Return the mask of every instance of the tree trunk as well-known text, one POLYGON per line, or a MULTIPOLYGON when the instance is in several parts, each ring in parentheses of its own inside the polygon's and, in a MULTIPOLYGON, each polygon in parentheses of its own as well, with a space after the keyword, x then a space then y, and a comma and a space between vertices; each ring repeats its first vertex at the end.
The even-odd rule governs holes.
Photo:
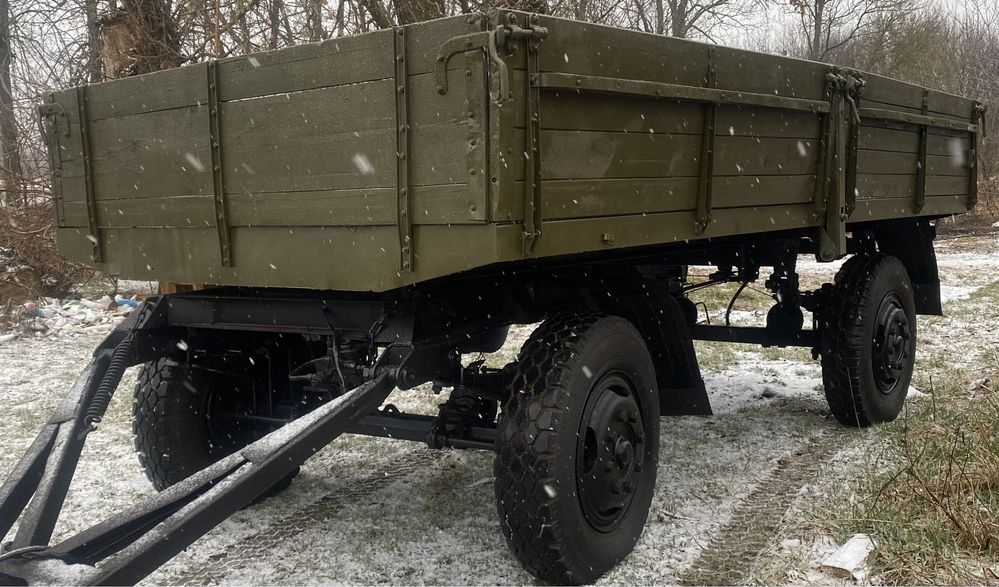
POLYGON ((13 91, 10 72, 12 57, 10 38, 10 11, 9 0, 0 0, 0 149, 2 153, 4 189, 4 198, 6 205, 12 205, 17 201, 22 199, 22 173, 16 121, 13 105, 13 91))
POLYGON ((98 17, 98 11, 97 0, 85 0, 85 13, 87 32, 87 78, 90 83, 96 83, 102 81, 103 75, 103 65, 101 57, 102 52, 100 28, 100 23, 98 17))
POLYGON ((816 60, 820 60, 823 52, 822 43, 824 9, 826 0, 815 0, 814 11, 814 15, 811 46, 811 59, 816 60))

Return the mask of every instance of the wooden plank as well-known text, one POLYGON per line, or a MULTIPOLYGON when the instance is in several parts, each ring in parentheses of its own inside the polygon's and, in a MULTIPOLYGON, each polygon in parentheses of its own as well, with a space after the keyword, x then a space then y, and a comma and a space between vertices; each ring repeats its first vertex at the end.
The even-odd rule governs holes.
POLYGON ((643 133, 548 131, 541 133, 542 179, 582 179, 696 176, 698 171, 697 157, 699 152, 700 138, 696 136, 667 134, 643 133))
MULTIPOLYGON (((859 145, 861 149, 914 153, 919 153, 919 140, 918 125, 908 125, 896 128, 887 128, 878 126, 862 125, 859 131, 859 145)), ((960 157, 966 156, 970 148, 970 140, 967 133, 939 133, 930 128, 927 137, 927 154, 934 155, 960 157)))
POLYGON ((829 102, 822 100, 811 100, 765 93, 758 93, 742 90, 731 90, 626 78, 607 77, 602 75, 590 75, 563 73, 541 73, 537 85, 549 91, 563 92, 574 91, 604 95, 640 96, 649 99, 659 99, 693 101, 718 105, 727 104, 749 107, 758 107, 819 113, 828 112, 829 102))
POLYGON ((927 174, 931 175, 958 176, 967 178, 971 170, 969 166, 970 162, 966 156, 960 156, 956 157, 950 156, 927 155, 927 174))
POLYGON ((226 101, 302 91, 390 78, 394 71, 392 32, 385 30, 313 43, 223 60, 218 64, 221 90, 220 99, 226 101))
MULTIPOLYGON (((649 133, 574 132, 570 131, 542 131, 542 176, 544 180, 697 176, 699 170, 700 140, 699 136, 649 133)), ((775 138, 760 139, 746 136, 730 136, 726 134, 718 137, 715 147, 714 176, 782 174, 807 174, 817 166, 817 145, 812 140, 775 138)))
POLYGON ((685 134, 700 136, 702 119, 700 104, 669 100, 657 101, 623 96, 599 96, 584 94, 544 92, 541 99, 541 118, 543 130, 581 130, 636 133, 685 134))
MULTIPOLYGON (((108 253, 106 262, 99 267, 117 274, 139 279, 196 283, 222 283, 245 286, 377 291, 384 291, 473 267, 481 258, 497 258, 494 226, 416 226, 416 242, 435 243, 432 249, 417 249, 416 268, 413 273, 400 274, 397 263, 398 245, 395 226, 325 228, 321 227, 300 227, 290 230, 286 227, 237 227, 232 230, 234 256, 241 261, 238 267, 224 268, 217 265, 217 259, 204 260, 198 257, 198 252, 216 246, 215 227, 202 229, 116 228, 107 230, 108 253)), ((59 252, 71 259, 80 259, 80 249, 90 250, 84 229, 65 228, 58 231, 59 252)))
POLYGON ((723 134, 715 141, 714 176, 748 176, 772 174, 781 175, 802 175, 814 172, 818 164, 818 146, 816 140, 791 138, 759 138, 748 136, 727 136, 723 134))
POLYGON ((856 211, 850 217, 851 222, 863 222, 887 219, 896 219, 900 217, 923 216, 941 216, 962 213, 967 211, 968 195, 949 195, 945 196, 927 196, 925 204, 919 212, 916 211, 914 202, 896 198, 889 198, 867 199, 859 201, 856 211))
MULTIPOLYGON (((542 71, 605 76, 703 87, 708 64, 708 52, 711 45, 592 24, 545 17, 540 22, 550 30, 540 53, 542 71)), ((821 100, 824 94, 825 74, 831 66, 735 49, 716 47, 717 88, 781 96, 821 100)))
POLYGON ((744 136, 759 138, 788 138, 818 140, 820 132, 820 117, 811 113, 763 109, 738 108, 729 107, 717 109, 716 117, 717 135, 744 136))
MULTIPOLYGON (((556 255, 685 241, 731 235, 762 233, 815 226, 810 219, 812 204, 794 206, 720 209, 713 212, 713 219, 703 236, 695 234, 691 213, 687 211, 580 219, 556 220, 545 223, 545 236, 538 241, 537 256, 556 255)), ((510 254, 515 240, 519 244, 519 225, 504 225, 498 227, 499 255, 505 257, 510 254)))
MULTIPOLYGON (((862 95, 861 107, 870 103, 877 102, 903 109, 910 109, 915 113, 921 113, 923 87, 870 73, 863 73, 862 76, 867 82, 862 95)), ((929 97, 929 111, 936 114, 969 121, 971 109, 971 100, 958 96, 931 89, 929 97)))
MULTIPOLYGON (((601 217, 686 210, 693 211, 696 205, 697 177, 646 180, 630 179, 587 181, 554 180, 543 183, 545 219, 601 217)), ((811 201, 815 183, 814 176, 715 177, 712 193, 712 210, 738 207, 747 208, 766 206, 802 204, 811 201)))
MULTIPOLYGON (((857 184, 858 200, 884 198, 900 198, 913 199, 915 194, 916 176, 915 171, 908 175, 858 174, 857 184)), ((968 184, 967 178, 952 176, 926 175, 926 197, 953 195, 967 196, 968 184)))
POLYGON ((90 108, 90 117, 95 120, 139 114, 193 106, 207 102, 206 63, 192 65, 136 76, 128 77, 92 85, 88 88, 90 108))
POLYGON ((883 151, 872 151, 860 148, 858 155, 857 168, 857 174, 872 174, 901 175, 916 174, 918 167, 918 153, 903 153, 883 151))
MULTIPOLYGON (((211 194, 211 158, 208 148, 208 128, 207 105, 95 120, 91 128, 96 200, 114 199, 125 197, 156 197, 180 194, 211 194)), ((75 159, 64 163, 64 173, 67 180, 83 176, 81 160, 75 159)), ((66 201, 82 200, 82 193, 76 189, 70 189, 65 192, 66 201)))

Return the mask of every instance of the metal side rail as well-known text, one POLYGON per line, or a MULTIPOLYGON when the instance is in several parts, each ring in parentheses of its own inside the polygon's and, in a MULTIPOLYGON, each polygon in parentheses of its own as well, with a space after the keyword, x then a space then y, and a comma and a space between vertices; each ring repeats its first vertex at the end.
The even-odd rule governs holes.
MULTIPOLYGON (((237 511, 246 506, 318 451, 348 430, 356 422, 375 410, 395 387, 395 370, 386 366, 378 369, 374 378, 147 500, 55 545, 48 545, 87 437, 103 414, 125 368, 149 359, 147 354, 156 350, 149 340, 137 345, 144 333, 163 325, 156 299, 139 309, 102 343, 66 398, 0 489, 0 536, 5 536, 19 522, 13 541, 5 544, 0 559, 0 585, 55 584, 124 585, 139 581, 237 511)), ((385 356, 399 357, 398 353, 386 352, 385 356)))

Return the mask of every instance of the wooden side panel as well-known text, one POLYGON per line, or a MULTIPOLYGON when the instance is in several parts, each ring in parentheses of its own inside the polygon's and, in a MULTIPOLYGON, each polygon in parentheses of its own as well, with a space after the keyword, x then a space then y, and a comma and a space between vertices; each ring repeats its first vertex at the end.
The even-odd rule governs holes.
MULTIPOLYGON (((547 220, 687 211, 695 210, 701 164, 703 105, 695 103, 548 91, 542 95, 542 209, 547 220)), ((817 114, 767 109, 719 107, 716 114, 713 165, 713 207, 719 209, 808 203, 814 198, 818 153, 819 119, 817 114)), ((515 180, 522 181, 523 173, 514 175, 515 180)))

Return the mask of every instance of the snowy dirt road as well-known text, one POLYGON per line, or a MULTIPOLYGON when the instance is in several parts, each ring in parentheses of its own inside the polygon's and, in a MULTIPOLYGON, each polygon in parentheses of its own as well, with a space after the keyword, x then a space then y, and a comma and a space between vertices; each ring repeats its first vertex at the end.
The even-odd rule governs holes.
MULTIPOLYGON (((697 346, 715 414, 710 417, 676 417, 662 420, 659 482, 646 530, 636 550, 600 583, 738 584, 755 581, 836 583, 815 569, 819 560, 835 548, 831 538, 808 526, 809 504, 863 470, 865 453, 878 441, 878 430, 846 430, 829 416, 821 390, 821 372, 807 351, 706 344, 697 346)), ((491 454, 472 451, 433 451, 416 444, 361 437, 344 437, 311 458, 288 491, 235 515, 147 579, 147 584, 296 584, 361 583, 428 584, 533 583, 506 548, 499 529, 493 495, 491 454)), ((85 363, 102 334, 95 332, 74 337, 26 338, 0 345, 0 393, 9 414, 0 434, 0 474, 6 475, 85 363)), ((129 425, 134 369, 126 377, 98 433, 91 435, 58 532, 63 536, 98 521, 100 514, 120 509, 152 493, 133 452, 129 425)), ((999 342, 996 325, 976 324, 968 307, 976 290, 999 280, 999 258, 996 235, 942 240, 938 249, 948 318, 921 318, 920 369, 932 369, 935 350, 970 340, 999 342)), ((439 398, 425 390, 389 399, 402 408, 432 413, 439 398)), ((520 327, 491 362, 502 364, 513 355, 530 330, 520 327)), ((809 285, 831 277, 831 267, 805 262, 802 279, 809 285)), ((766 308, 747 306, 732 315, 744 324, 760 320, 766 308)))

